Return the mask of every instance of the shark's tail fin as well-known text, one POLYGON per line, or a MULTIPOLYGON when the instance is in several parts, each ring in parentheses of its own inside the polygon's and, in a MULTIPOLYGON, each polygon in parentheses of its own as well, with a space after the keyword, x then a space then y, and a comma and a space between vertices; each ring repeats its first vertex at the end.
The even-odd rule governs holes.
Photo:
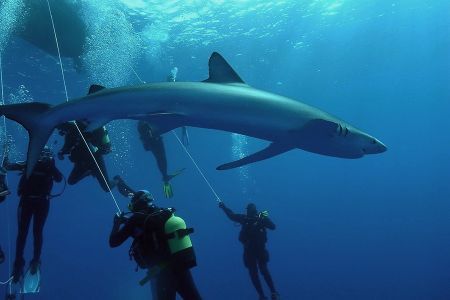
POLYGON ((45 145, 54 128, 54 126, 47 124, 42 116, 51 109, 51 105, 43 103, 36 102, 32 103, 28 103, 5 105, 0 106, 0 115, 2 115, 21 124, 28 132, 29 136, 29 141, 27 157, 27 165, 26 174, 28 178, 31 175, 32 171, 40 156, 41 151, 45 145))

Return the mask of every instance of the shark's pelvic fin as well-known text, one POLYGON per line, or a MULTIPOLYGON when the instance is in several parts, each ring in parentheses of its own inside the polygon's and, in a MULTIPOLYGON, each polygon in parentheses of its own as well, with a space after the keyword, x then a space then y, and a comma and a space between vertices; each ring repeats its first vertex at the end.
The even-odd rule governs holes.
POLYGON ((295 147, 289 144, 278 143, 274 142, 264 149, 260 151, 238 160, 225 164, 221 165, 216 168, 218 170, 226 170, 243 166, 248 164, 267 159, 280 154, 291 150, 295 148, 295 147))
POLYGON ((208 67, 209 65, 209 78, 202 82, 217 83, 239 83, 246 84, 222 56, 218 52, 213 52, 210 57, 208 67))
POLYGON ((105 87, 100 85, 94 84, 90 86, 88 91, 88 95, 99 92, 100 91, 104 89, 105 89, 105 87))
POLYGON ((20 123, 28 132, 30 141, 28 147, 26 176, 28 177, 31 175, 32 171, 40 156, 40 153, 54 129, 54 125, 45 124, 45 119, 41 116, 51 109, 51 105, 44 103, 35 102, 33 103, 27 103, 8 105, 0 106, 0 115, 4 115, 8 118, 20 123))

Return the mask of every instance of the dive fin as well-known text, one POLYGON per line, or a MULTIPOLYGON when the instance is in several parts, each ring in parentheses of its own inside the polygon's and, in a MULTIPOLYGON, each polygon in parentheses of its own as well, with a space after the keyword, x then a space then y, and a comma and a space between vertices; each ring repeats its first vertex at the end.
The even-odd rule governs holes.
POLYGON ((209 78, 202 82, 217 83, 239 83, 246 84, 222 56, 218 52, 213 52, 210 57, 208 65, 209 67, 209 78))
POLYGON ((27 157, 27 163, 26 174, 27 178, 30 176, 40 156, 41 151, 45 145, 53 130, 54 126, 45 123, 42 115, 51 109, 51 105, 44 103, 35 102, 31 103, 25 103, 0 106, 0 115, 5 115, 7 118, 15 121, 22 125, 28 132, 29 136, 29 141, 27 157))
POLYGON ((165 179, 164 177, 164 181, 168 181, 167 182, 171 180, 175 177, 181 174, 185 169, 186 168, 181 168, 183 169, 180 169, 173 173, 168 175, 165 179))
POLYGON ((94 84, 90 86, 88 91, 88 95, 99 92, 100 91, 106 88, 106 87, 100 85, 94 84))
POLYGON ((23 279, 23 284, 21 292, 23 294, 35 293, 39 293, 40 289, 40 285, 41 275, 39 265, 33 274, 31 266, 26 273, 23 279))
POLYGON ((219 170, 226 170, 243 166, 248 164, 267 159, 280 154, 286 152, 295 148, 295 147, 289 144, 283 144, 274 142, 264 149, 260 151, 238 160, 218 166, 216 169, 219 170))

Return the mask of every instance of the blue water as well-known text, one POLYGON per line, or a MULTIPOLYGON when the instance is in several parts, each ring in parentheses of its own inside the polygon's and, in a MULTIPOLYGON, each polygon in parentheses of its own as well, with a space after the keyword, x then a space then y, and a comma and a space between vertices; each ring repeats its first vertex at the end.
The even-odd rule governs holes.
MULTIPOLYGON (((189 150, 226 205, 241 213, 249 201, 255 202, 260 210, 268 210, 278 229, 269 233, 270 271, 283 299, 450 299, 450 140, 449 136, 450 88, 450 3, 444 0, 426 1, 411 0, 395 1, 286 1, 129 1, 85 1, 82 9, 74 10, 88 26, 88 37, 81 60, 81 73, 70 58, 63 58, 69 98, 83 96, 91 82, 111 86, 139 83, 131 67, 146 81, 164 81, 173 67, 179 68, 178 81, 197 81, 207 77, 207 61, 212 51, 220 51, 247 83, 255 87, 294 98, 332 113, 382 140, 389 147, 387 152, 354 160, 330 158, 298 150, 241 169, 221 172, 215 170, 215 166, 264 147, 265 142, 220 132, 189 128, 191 143, 189 150)), ((128 243, 116 249, 109 249, 108 240, 116 205, 91 177, 66 189, 63 196, 53 200, 45 230, 41 292, 29 299, 150 299, 150 289, 136 284, 145 274, 134 272, 135 264, 128 259, 128 243)), ((107 160, 110 175, 121 174, 133 187, 152 189, 160 206, 174 206, 189 225, 196 229, 192 237, 199 264, 192 272, 204 299, 258 299, 242 262, 242 247, 237 240, 238 230, 218 208, 214 196, 172 134, 165 137, 170 170, 187 167, 183 175, 173 181, 175 198, 164 200, 159 176, 153 157, 142 149, 132 121, 118 121, 108 125, 114 148, 107 160)), ((41 101, 56 104, 66 100, 57 58, 20 39, 9 28, 17 28, 26 17, 19 0, 0 3, 1 52, 3 69, 5 102, 41 101)), ((14 251, 17 198, 14 193, 1 206, 0 241, 9 259, 8 242, 14 251)), ((12 158, 23 160, 27 142, 26 132, 8 120, 7 129, 14 142, 12 158)), ((0 268, 0 280, 6 280, 10 272, 6 261, 0 268)), ((66 160, 56 163, 66 175, 72 168, 66 160)), ((19 176, 12 174, 8 177, 11 189, 15 190, 19 176)), ((56 135, 49 139, 57 151, 63 141, 56 135)), ((127 201, 116 193, 120 206, 125 209, 127 201)), ((29 238, 27 250, 29 260, 32 242, 29 238)), ((57 184, 55 193, 63 187, 57 184)))

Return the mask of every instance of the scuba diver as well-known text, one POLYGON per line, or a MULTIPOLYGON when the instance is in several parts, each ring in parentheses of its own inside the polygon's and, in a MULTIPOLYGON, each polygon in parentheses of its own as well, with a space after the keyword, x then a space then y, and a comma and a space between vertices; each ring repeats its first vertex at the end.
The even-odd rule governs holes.
MULTIPOLYGON (((103 126, 90 132, 85 131, 88 125, 82 121, 76 121, 74 122, 68 122, 58 126, 59 134, 64 137, 64 144, 58 153, 58 159, 63 160, 65 155, 69 154, 69 159, 74 165, 67 181, 69 185, 73 185, 90 175, 95 177, 104 191, 109 193, 109 188, 113 188, 115 183, 109 179, 103 156, 111 152, 111 143, 106 128, 103 126), (79 133, 76 124, 78 126, 89 146, 98 164, 96 164, 79 133), (105 177, 103 179, 102 172, 105 177)), ((93 94, 105 88, 98 85, 91 85, 89 89, 88 95, 93 94)))
MULTIPOLYGON (((158 167, 162 176, 164 194, 167 199, 173 197, 173 191, 170 183, 169 182, 171 179, 180 174, 184 169, 179 170, 173 174, 169 175, 167 171, 167 161, 163 138, 152 126, 149 122, 144 121, 140 120, 137 126, 139 136, 145 150, 147 151, 151 151, 156 160, 158 167)), ((182 143, 186 148, 189 144, 189 138, 188 133, 186 127, 182 127, 182 143)), ((167 78, 167 82, 175 82, 178 71, 178 68, 174 67, 171 71, 171 74, 167 78)))
POLYGON ((49 147, 45 146, 35 167, 31 175, 27 178, 25 172, 26 166, 26 162, 9 163, 7 156, 4 160, 4 168, 9 171, 18 171, 22 172, 18 187, 18 194, 20 198, 18 209, 18 233, 16 243, 16 254, 13 271, 13 283, 17 283, 23 275, 23 268, 25 264, 24 255, 24 249, 31 219, 33 218, 34 256, 30 263, 29 273, 34 276, 39 270, 41 262, 40 259, 43 242, 43 231, 50 205, 51 192, 54 182, 62 182, 63 176, 56 167, 52 152, 49 147))
POLYGON ((228 218, 235 222, 239 223, 242 227, 239 236, 239 241, 244 245, 244 251, 243 255, 244 265, 248 268, 250 277, 253 284, 259 295, 259 300, 267 299, 262 288, 258 273, 258 267, 271 291, 271 299, 275 300, 279 299, 279 295, 275 288, 267 266, 269 259, 269 254, 265 246, 267 238, 266 228, 273 230, 275 229, 275 224, 269 219, 267 210, 259 213, 258 212, 255 204, 249 203, 246 208, 247 212, 246 214, 236 214, 221 201, 218 206, 224 211, 228 218))
MULTIPOLYGON (((5 159, 7 154, 8 148, 7 149, 8 144, 6 143, 5 145, 3 159, 2 164, 0 167, 0 203, 2 203, 6 198, 6 196, 10 194, 10 192, 7 185, 6 178, 7 171, 6 170, 3 166, 5 163, 5 159)), ((5 255, 0 244, 0 264, 2 264, 5 260, 5 255)))
POLYGON ((174 215, 174 209, 168 208, 160 208, 154 205, 152 196, 147 190, 134 191, 121 180, 118 180, 117 187, 122 194, 132 197, 129 207, 131 216, 126 218, 124 214, 114 216, 114 221, 109 240, 110 247, 117 247, 123 243, 130 237, 134 239, 129 252, 140 268, 147 269, 147 276, 139 283, 143 285, 150 280, 152 289, 152 299, 161 300, 175 300, 177 292, 183 299, 196 300, 201 298, 193 279, 190 269, 196 266, 196 258, 189 235, 193 232, 193 228, 186 228, 185 222, 180 218, 174 215))
MULTIPOLYGON (((1 203, 5 200, 7 195, 11 193, 10 192, 7 186, 6 181, 6 171, 3 166, 0 166, 0 203, 1 203)), ((5 260, 5 256, 0 244, 0 264, 2 264, 5 260)))
POLYGON ((104 191, 109 193, 108 185, 111 189, 114 185, 114 181, 108 180, 108 175, 103 157, 102 156, 111 152, 111 145, 106 128, 105 127, 101 127, 91 132, 84 132, 87 126, 84 122, 76 121, 76 122, 87 142, 98 164, 96 164, 79 133, 74 122, 68 122, 58 127, 59 133, 61 135, 65 138, 64 144, 58 153, 58 159, 63 160, 65 155, 69 154, 70 161, 73 162, 74 166, 68 178, 68 184, 73 185, 90 175, 95 177, 104 191), (109 182, 107 186, 105 179, 109 182), (103 179, 102 172, 105 177, 103 179), (101 170, 100 173, 99 166, 101 170))

